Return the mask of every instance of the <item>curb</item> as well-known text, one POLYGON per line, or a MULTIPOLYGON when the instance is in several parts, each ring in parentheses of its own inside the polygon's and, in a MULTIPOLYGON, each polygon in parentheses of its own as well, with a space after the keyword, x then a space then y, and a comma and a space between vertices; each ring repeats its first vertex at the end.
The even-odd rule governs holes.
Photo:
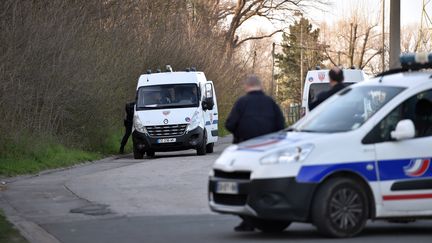
POLYGON ((16 227, 24 238, 31 243, 60 243, 60 241, 50 234, 45 230, 41 227, 35 223, 27 220, 19 215, 19 214, 7 201, 0 193, 0 208, 2 208, 7 219, 9 221, 16 227))

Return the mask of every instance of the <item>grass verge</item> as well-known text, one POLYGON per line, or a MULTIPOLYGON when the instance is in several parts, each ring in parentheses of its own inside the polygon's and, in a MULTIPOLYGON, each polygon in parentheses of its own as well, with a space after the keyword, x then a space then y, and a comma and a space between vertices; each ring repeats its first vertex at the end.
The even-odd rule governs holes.
POLYGON ((28 243, 28 241, 22 236, 20 234, 18 230, 14 228, 12 224, 6 220, 6 219, 2 212, 0 210, 0 243, 28 243))
POLYGON ((76 149, 70 149, 60 145, 48 144, 50 145, 40 145, 32 151, 25 151, 20 154, 10 154, 0 157, 0 175, 11 176, 22 174, 35 173, 43 170, 56 168, 70 166, 79 162, 95 160, 101 158, 103 154, 92 152, 88 152, 76 149))

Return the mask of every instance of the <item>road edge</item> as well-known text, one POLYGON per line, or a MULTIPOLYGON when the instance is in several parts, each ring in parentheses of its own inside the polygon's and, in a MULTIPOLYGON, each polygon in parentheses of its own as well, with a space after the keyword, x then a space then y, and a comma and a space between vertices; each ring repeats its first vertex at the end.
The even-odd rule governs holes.
POLYGON ((60 241, 37 224, 26 219, 20 216, 18 212, 11 206, 0 192, 0 208, 3 210, 5 218, 16 227, 24 238, 31 243, 61 243, 60 241))

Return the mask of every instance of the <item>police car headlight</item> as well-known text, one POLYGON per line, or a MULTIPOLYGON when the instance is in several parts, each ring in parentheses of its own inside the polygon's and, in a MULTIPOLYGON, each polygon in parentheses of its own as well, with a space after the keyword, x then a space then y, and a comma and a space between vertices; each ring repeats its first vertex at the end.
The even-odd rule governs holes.
POLYGON ((283 164, 295 162, 300 162, 306 159, 306 158, 310 153, 313 149, 315 147, 311 144, 306 144, 301 146, 293 147, 275 152, 260 159, 260 164, 265 165, 279 164, 283 164))
POLYGON ((145 127, 142 123, 139 117, 135 115, 134 118, 134 122, 133 122, 135 130, 136 130, 141 133, 147 133, 147 131, 145 127))
POLYGON ((192 117, 190 122, 187 128, 187 131, 190 131, 198 127, 200 123, 199 114, 200 114, 199 111, 196 111, 192 117))

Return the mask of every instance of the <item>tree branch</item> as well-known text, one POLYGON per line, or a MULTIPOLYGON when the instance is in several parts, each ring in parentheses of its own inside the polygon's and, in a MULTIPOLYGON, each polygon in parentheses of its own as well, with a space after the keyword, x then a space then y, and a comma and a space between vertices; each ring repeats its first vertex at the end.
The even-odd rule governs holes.
POLYGON ((242 44, 247 41, 254 40, 262 39, 271 37, 277 33, 284 32, 282 31, 284 30, 280 29, 278 30, 277 30, 267 35, 259 36, 249 37, 237 42, 235 45, 235 47, 237 47, 241 45, 242 44))

